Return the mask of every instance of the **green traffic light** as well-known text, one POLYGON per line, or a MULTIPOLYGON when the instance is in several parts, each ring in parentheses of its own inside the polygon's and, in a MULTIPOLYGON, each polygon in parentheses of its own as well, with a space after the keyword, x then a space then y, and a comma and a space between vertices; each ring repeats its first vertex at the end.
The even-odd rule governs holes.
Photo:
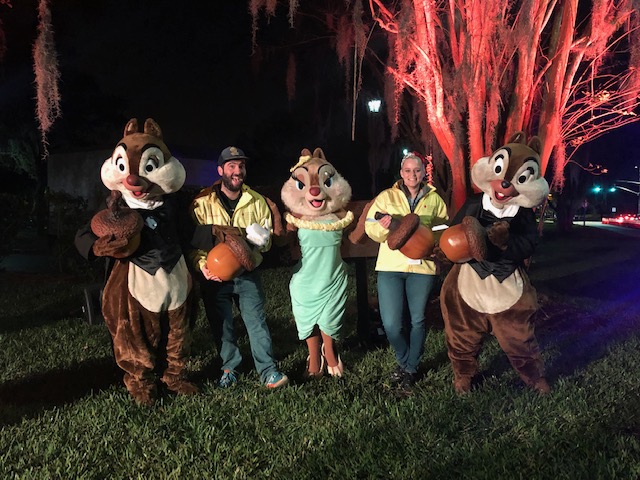
POLYGON ((594 186, 593 189, 592 189, 594 193, 598 193, 603 189, 599 186, 594 186))

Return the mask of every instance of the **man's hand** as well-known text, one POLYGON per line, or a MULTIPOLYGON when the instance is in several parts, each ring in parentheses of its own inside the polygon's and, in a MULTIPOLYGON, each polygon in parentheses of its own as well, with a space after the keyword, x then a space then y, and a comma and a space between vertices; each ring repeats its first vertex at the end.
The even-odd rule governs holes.
POLYGON ((246 228, 246 238, 248 242, 259 248, 264 247, 268 243, 270 236, 270 231, 257 223, 253 223, 246 228))
POLYGON ((212 274, 209 270, 206 265, 206 264, 201 267, 201 271, 206 280, 212 280, 218 282, 222 282, 222 280, 217 276, 212 274))

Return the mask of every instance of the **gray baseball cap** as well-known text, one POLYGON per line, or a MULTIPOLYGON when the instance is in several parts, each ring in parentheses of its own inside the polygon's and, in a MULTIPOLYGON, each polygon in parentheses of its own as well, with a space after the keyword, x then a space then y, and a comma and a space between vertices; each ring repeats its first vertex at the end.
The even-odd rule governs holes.
POLYGON ((222 166, 224 164, 229 161, 236 160, 250 160, 244 153, 241 149, 233 146, 229 146, 222 151, 218 159, 218 166, 222 166))

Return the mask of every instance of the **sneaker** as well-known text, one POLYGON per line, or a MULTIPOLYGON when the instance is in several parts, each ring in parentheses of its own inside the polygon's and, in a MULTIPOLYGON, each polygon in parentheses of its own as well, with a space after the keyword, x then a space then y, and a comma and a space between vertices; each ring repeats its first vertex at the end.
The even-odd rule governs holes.
POLYGON ((237 384, 238 380, 235 372, 230 370, 224 370, 223 374, 218 383, 219 388, 228 388, 232 387, 237 384))
POLYGON ((398 365, 390 375, 389 379, 392 385, 396 385, 401 383, 404 377, 406 372, 405 371, 402 367, 398 365))
POLYGON ((275 372, 270 375, 265 383, 265 387, 272 389, 287 385, 289 381, 288 377, 284 374, 280 372, 275 372))
POLYGON ((407 390, 411 389, 416 382, 417 378, 417 374, 416 373, 404 372, 403 378, 402 379, 399 384, 399 387, 404 390, 407 390))

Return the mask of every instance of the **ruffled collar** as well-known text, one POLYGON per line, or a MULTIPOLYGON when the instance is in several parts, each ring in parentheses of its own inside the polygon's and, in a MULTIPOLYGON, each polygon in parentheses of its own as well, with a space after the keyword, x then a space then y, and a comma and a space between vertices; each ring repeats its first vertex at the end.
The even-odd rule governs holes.
POLYGON ((331 222, 316 221, 300 219, 294 216, 289 212, 285 212, 285 220, 289 223, 300 229, 331 231, 341 230, 348 226, 353 221, 354 217, 353 213, 351 211, 347 211, 346 215, 341 219, 331 222))

